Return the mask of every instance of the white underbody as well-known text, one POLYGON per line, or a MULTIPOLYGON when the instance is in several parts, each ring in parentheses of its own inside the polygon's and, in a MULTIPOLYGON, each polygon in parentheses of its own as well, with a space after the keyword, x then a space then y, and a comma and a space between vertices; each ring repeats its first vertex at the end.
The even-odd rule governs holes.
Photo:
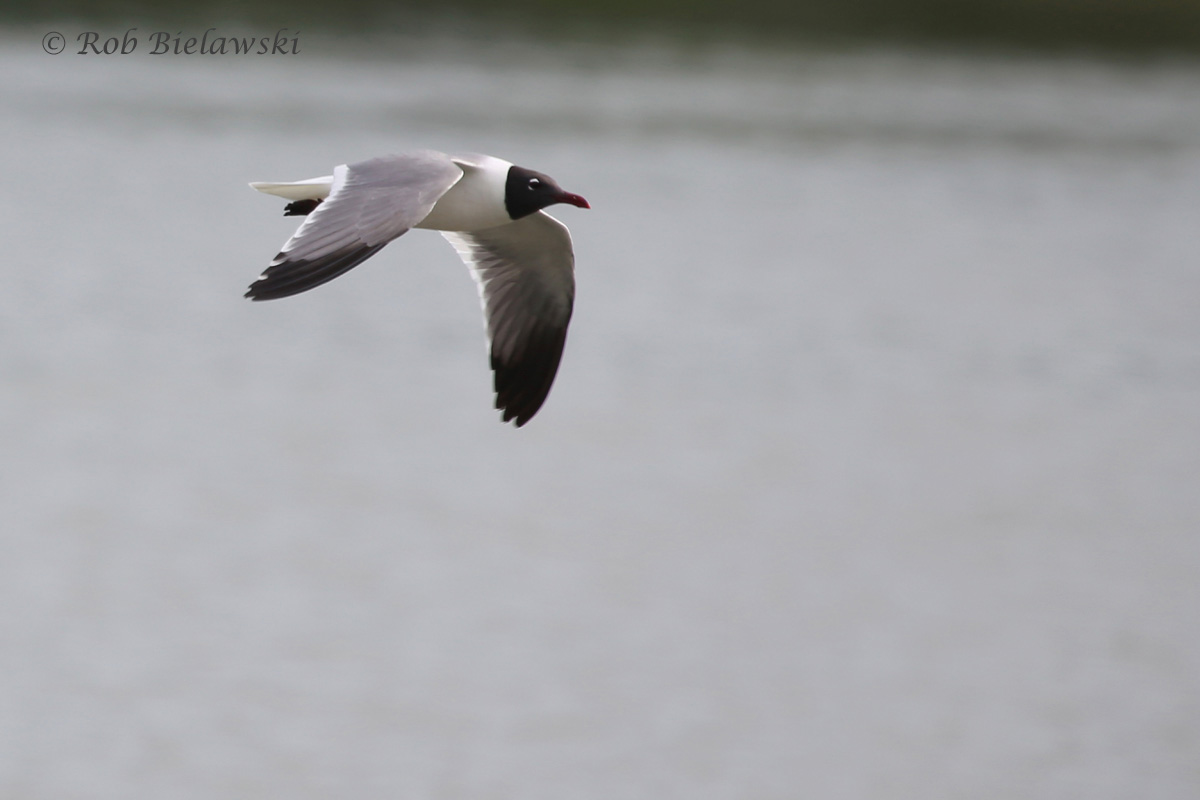
MULTIPOLYGON (((512 222, 512 218, 508 216, 505 203, 505 189, 510 162, 488 156, 471 156, 452 159, 463 171, 463 176, 440 197, 426 217, 413 227, 442 231, 470 231, 487 229, 512 222)), ((345 181, 346 165, 341 165, 330 175, 293 182, 254 182, 249 185, 258 191, 294 201, 327 198, 345 181)))

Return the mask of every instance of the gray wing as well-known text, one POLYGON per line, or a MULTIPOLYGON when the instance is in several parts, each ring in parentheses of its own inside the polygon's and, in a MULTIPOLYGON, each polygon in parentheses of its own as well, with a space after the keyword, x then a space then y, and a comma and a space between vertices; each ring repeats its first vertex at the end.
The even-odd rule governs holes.
POLYGON ((462 177, 463 172, 447 155, 433 151, 418 151, 410 154, 387 156, 336 168, 331 193, 308 216, 245 296, 255 300, 274 299, 300 293, 333 279, 365 260, 425 218, 441 196, 462 177))
POLYGON ((503 410, 503 420, 521 426, 536 414, 548 395, 560 363, 574 300, 574 256, 569 232, 563 224, 541 211, 509 224, 474 232, 442 232, 469 266, 479 289, 485 316, 496 395, 496 408, 503 410))

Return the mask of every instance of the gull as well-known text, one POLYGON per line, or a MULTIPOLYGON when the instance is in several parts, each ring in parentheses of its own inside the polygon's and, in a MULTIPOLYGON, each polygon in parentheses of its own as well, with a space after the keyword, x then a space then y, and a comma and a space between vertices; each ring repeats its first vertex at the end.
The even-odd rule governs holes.
POLYGON ((496 400, 504 422, 522 426, 538 412, 549 393, 561 359, 574 301, 574 254, 568 228, 542 209, 560 203, 590 209, 585 198, 565 191, 549 176, 485 154, 452 155, 423 149, 335 167, 332 175, 287 183, 252 182, 251 188, 289 200, 284 215, 307 217, 244 296, 257 301, 282 298, 312 289, 354 268, 413 227, 439 231, 451 243, 474 276, 483 308, 496 400))

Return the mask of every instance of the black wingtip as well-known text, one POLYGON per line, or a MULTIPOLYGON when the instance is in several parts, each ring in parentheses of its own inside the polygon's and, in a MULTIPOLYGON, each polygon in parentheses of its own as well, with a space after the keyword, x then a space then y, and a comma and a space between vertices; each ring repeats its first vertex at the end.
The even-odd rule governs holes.
POLYGON ((534 417, 544 404, 553 385, 565 345, 566 331, 564 327, 544 330, 526 346, 524 353, 509 362, 505 362, 494 352, 491 357, 496 396, 495 407, 502 412, 502 423, 512 422, 519 429, 534 417))
POLYGON ((384 247, 385 243, 339 251, 317 259, 287 261, 284 253, 280 253, 258 280, 251 284, 244 297, 256 301, 262 301, 282 298, 305 292, 337 277, 359 264, 384 247))

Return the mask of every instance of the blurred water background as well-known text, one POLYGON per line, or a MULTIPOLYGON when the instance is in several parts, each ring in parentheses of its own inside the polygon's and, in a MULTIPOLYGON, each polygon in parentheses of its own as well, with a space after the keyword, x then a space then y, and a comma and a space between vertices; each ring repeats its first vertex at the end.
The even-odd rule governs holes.
POLYGON ((1179 10, 1176 40, 1030 50, 1028 37, 980 51, 975 37, 878 38, 823 46, 820 25, 806 37, 683 36, 655 24, 591 35, 582 16, 495 32, 467 12, 354 32, 307 20, 294 56, 148 56, 46 55, 42 35, 205 30, 271 35, 291 18, 193 18, 166 26, 140 16, 11 18, 0 39, 0 234, 6 250, 0 305, 0 793, 4 798, 730 798, 1197 798, 1200 789, 1200 68, 1187 44, 1192 4, 1162 4, 1179 10), (304 179, 346 162, 417 147, 488 152, 552 174, 594 208, 556 210, 575 236, 579 298, 562 368, 545 409, 521 431, 497 423, 474 286, 442 237, 418 230, 329 286, 279 303, 251 304, 240 296, 296 225, 246 181, 304 179))

